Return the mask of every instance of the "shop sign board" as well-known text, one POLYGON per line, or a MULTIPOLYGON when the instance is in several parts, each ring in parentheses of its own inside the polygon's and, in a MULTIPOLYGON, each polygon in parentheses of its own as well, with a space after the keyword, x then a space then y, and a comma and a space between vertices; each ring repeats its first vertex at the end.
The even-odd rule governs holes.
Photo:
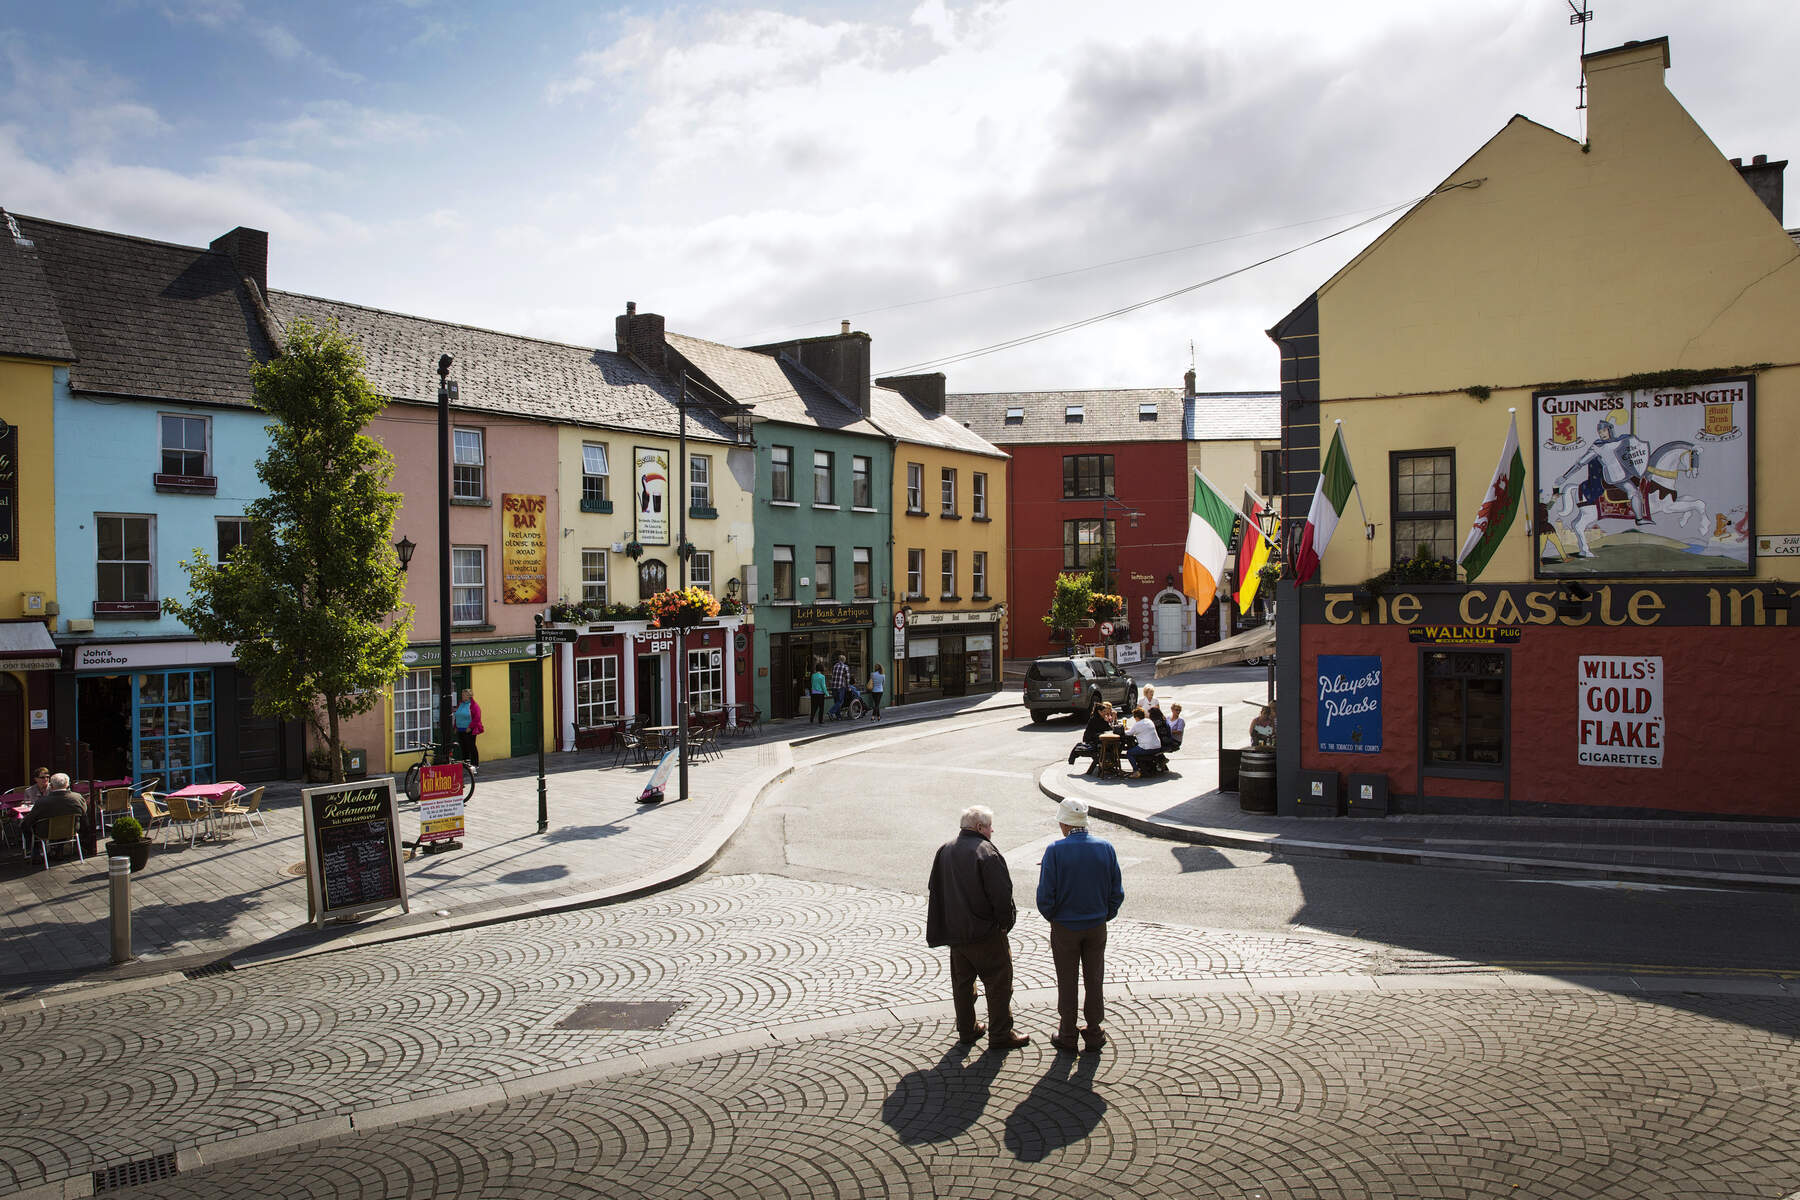
POLYGON ((1751 536, 1755 521, 1752 469, 1752 411, 1754 380, 1741 376, 1679 386, 1571 392, 1539 392, 1533 396, 1536 500, 1546 517, 1536 532, 1537 576, 1544 578, 1750 574, 1752 569, 1751 536))
POLYGON ((18 426, 0 420, 0 560, 17 561, 19 557, 18 473, 18 426))
POLYGON ((501 497, 502 521, 502 599, 504 604, 541 604, 547 601, 547 541, 545 531, 547 508, 547 496, 503 493, 501 497))
POLYGON ((396 905, 409 912, 393 777, 301 789, 301 801, 309 892, 309 919, 321 927, 326 920, 381 910, 396 905))
POLYGON ((794 606, 791 610, 790 629, 813 628, 826 628, 865 625, 873 625, 873 607, 868 605, 840 604, 810 604, 794 606))
POLYGON ((420 794, 419 807, 420 831, 418 840, 420 844, 439 841, 460 841, 464 835, 464 767, 460 762, 438 765, 427 764, 420 767, 420 794))
POLYGON ((1382 721, 1381 698, 1382 663, 1379 655, 1320 655, 1318 659, 1318 701, 1317 718, 1318 748, 1320 752, 1379 753, 1382 748, 1382 721))
POLYGON ((1139 663, 1142 659, 1142 644, 1137 642, 1116 644, 1111 648, 1113 660, 1116 664, 1124 665, 1139 663))
POLYGON ((1423 625, 1409 628, 1409 639, 1412 643, 1439 646, 1472 647, 1487 647, 1518 644, 1523 631, 1517 627, 1453 625, 1423 625))
POLYGON ((1666 737, 1664 717, 1663 660, 1661 656, 1580 656, 1578 660, 1578 724, 1577 763, 1584 765, 1650 768, 1661 767, 1666 737))
POLYGON ((1786 535, 1759 535, 1756 539, 1756 553, 1760 556, 1787 557, 1800 556, 1800 533, 1786 535))
POLYGON ((134 643, 86 644, 76 647, 74 670, 79 671, 99 671, 121 674, 149 668, 212 665, 231 663, 235 660, 234 644, 189 641, 176 641, 134 643))
MULTIPOLYGON (((530 659, 537 656, 534 637, 493 641, 452 643, 452 665, 467 665, 530 659)), ((411 646, 402 653, 402 661, 409 668, 419 669, 437 667, 440 662, 440 645, 434 642, 411 646)))
POLYGON ((668 545, 670 541, 669 515, 671 502, 669 494, 670 482, 669 452, 665 449, 639 446, 634 448, 634 460, 636 540, 643 545, 668 545))

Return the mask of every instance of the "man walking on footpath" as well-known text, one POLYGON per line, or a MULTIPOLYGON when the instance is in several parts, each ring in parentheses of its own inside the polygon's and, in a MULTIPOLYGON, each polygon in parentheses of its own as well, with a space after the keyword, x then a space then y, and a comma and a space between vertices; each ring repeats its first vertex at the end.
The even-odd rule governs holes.
POLYGON ((845 654, 839 653, 831 669, 830 686, 835 701, 829 715, 834 720, 840 718, 848 697, 851 681, 851 672, 845 654))
POLYGON ((973 806, 962 811, 958 836, 938 848, 930 875, 926 934, 928 946, 949 946, 953 999, 960 1042, 972 1043, 991 1030, 990 1049, 1009 1050, 1028 1044, 1030 1038, 1015 1031, 1011 1007, 1013 970, 1008 935, 1017 918, 1009 872, 1003 856, 991 843, 993 813, 984 806, 973 806), (988 1026, 975 1021, 975 979, 979 976, 987 996, 988 1026))
POLYGON ((1036 907, 1051 925, 1050 946, 1057 978, 1059 1030, 1050 1043, 1060 1051, 1076 1052, 1077 970, 1084 986, 1086 1027, 1080 1030, 1087 1051, 1097 1051, 1105 1044, 1103 984, 1107 923, 1116 916, 1125 897, 1116 852, 1109 842, 1089 835, 1087 803, 1073 798, 1062 801, 1057 812, 1062 839, 1051 844, 1042 857, 1036 907))

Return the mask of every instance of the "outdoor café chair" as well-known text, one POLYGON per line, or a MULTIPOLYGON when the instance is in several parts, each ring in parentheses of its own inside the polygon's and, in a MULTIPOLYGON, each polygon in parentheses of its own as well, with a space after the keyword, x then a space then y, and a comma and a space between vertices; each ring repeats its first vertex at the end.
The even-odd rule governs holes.
POLYGON ((612 766, 616 766, 628 756, 636 754, 641 747, 641 738, 626 724, 622 723, 613 727, 611 733, 611 745, 613 752, 612 766))
POLYGON ((265 832, 270 832, 260 808, 266 786, 260 786, 235 796, 225 803, 214 808, 213 812, 216 817, 227 822, 235 821, 241 824, 255 836, 255 823, 261 823, 265 832))
POLYGON ((103 790, 101 794, 101 831, 103 835, 109 834, 111 822, 119 817, 133 815, 131 789, 127 787, 116 787, 103 790))
POLYGON ((45 870, 49 869, 49 849, 53 846, 74 846, 78 860, 84 862, 77 826, 78 815, 70 813, 50 818, 44 825, 42 834, 36 842, 45 870))
POLYGON ((143 791, 138 798, 145 804, 146 814, 145 828, 146 834, 163 831, 170 827, 170 814, 168 808, 159 802, 155 793, 148 791, 143 791))
POLYGON ((179 826, 187 826, 190 848, 194 845, 211 824, 211 818, 207 809, 185 797, 169 794, 165 796, 168 806, 168 826, 176 830, 179 837, 179 826))
POLYGON ((154 788, 160 783, 160 777, 151 777, 131 784, 131 789, 134 794, 140 796, 154 788))

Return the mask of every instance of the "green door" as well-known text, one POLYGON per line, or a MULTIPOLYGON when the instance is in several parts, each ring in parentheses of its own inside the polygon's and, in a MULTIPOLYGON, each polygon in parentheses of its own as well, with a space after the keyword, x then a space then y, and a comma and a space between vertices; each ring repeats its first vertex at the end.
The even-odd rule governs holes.
POLYGON ((541 670, 537 661, 515 662, 509 664, 510 673, 511 755, 536 755, 539 745, 539 721, 541 706, 541 670))

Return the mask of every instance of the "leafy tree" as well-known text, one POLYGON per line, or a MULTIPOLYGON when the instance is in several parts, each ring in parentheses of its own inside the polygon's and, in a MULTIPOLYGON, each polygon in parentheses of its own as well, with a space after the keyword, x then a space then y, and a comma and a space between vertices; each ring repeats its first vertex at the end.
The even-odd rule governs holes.
POLYGON ((402 603, 403 586, 391 532, 400 497, 388 489, 394 463, 387 450, 361 430, 385 405, 367 381, 360 349, 335 328, 296 322, 280 357, 251 367, 254 406, 271 416, 269 452, 256 468, 269 494, 249 505, 250 536, 222 562, 214 564, 200 548, 183 564, 190 578, 190 600, 165 599, 163 607, 203 639, 235 643, 238 663, 256 682, 256 709, 264 717, 307 720, 326 740, 333 782, 343 778, 340 720, 371 710, 401 673, 413 607, 402 603))
POLYGON ((1067 630, 1071 648, 1076 640, 1075 628, 1082 622, 1088 620, 1093 596, 1092 581, 1086 573, 1069 573, 1056 576, 1050 611, 1042 618, 1045 625, 1053 630, 1067 630))

